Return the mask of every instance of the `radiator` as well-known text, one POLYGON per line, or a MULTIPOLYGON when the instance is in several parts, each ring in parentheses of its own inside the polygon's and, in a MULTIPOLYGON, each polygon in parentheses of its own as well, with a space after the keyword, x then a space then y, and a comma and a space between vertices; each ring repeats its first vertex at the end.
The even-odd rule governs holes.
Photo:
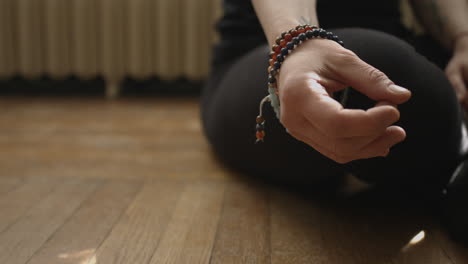
POLYGON ((221 13, 220 0, 0 0, 0 78, 7 78, 18 74, 26 78, 37 78, 44 75, 57 79, 61 79, 73 75, 85 80, 101 76, 106 80, 108 96, 116 96, 121 82, 125 77, 140 79, 155 77, 167 80, 183 77, 193 80, 203 79, 208 74, 211 46, 217 37, 212 26, 221 13))

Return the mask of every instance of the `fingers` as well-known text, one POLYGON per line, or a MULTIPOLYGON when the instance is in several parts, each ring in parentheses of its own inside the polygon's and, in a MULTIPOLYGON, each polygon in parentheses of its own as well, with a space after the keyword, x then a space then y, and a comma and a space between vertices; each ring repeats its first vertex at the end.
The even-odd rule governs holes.
POLYGON ((388 101, 397 104, 401 104, 410 99, 411 95, 410 91, 402 87, 395 85, 384 73, 363 61, 351 51, 347 50, 343 50, 331 59, 328 65, 340 78, 341 82, 349 84, 355 89, 376 101, 388 101))
POLYGON ((373 136, 381 134, 389 126, 399 120, 400 114, 394 105, 387 103, 380 103, 366 111, 357 109, 345 109, 335 100, 325 95, 311 93, 302 101, 306 104, 300 107, 305 118, 310 122, 314 124, 324 133, 337 138, 341 138, 373 136))
MULTIPOLYGON (((394 126, 386 127, 380 133, 368 136, 350 137, 336 137, 330 133, 322 132, 318 125, 311 122, 304 116, 297 114, 294 119, 287 124, 292 128, 288 127, 289 133, 296 138, 311 146, 319 152, 333 160, 340 163, 345 163, 353 160, 383 156, 387 155, 391 147, 405 138, 405 133, 403 129, 394 126)), ((376 108, 389 107, 394 107, 383 102, 378 104, 376 108)))
POLYGON ((387 156, 391 148, 398 143, 404 140, 406 135, 403 129, 395 126, 391 126, 385 130, 383 134, 372 140, 368 144, 362 145, 362 141, 368 141, 368 138, 336 139, 332 139, 324 135, 320 136, 320 132, 314 131, 314 129, 307 129, 292 132, 291 135, 309 145, 322 154, 335 161, 342 164, 355 160, 372 158, 381 156, 383 157, 387 156))
POLYGON ((406 133, 401 127, 395 126, 389 126, 382 135, 369 144, 363 148, 361 152, 363 156, 371 156, 376 154, 374 153, 380 153, 381 156, 386 156, 389 152, 391 147, 402 141, 406 138, 406 133))

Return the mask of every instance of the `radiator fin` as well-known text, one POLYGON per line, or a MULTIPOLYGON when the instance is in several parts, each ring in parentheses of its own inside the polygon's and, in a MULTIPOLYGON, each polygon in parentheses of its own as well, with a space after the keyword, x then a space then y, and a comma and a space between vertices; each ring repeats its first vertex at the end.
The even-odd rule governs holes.
POLYGON ((0 78, 7 78, 16 74, 29 78, 36 78, 45 74, 57 79, 73 75, 86 79, 100 75, 110 82, 117 83, 127 76, 139 79, 146 79, 154 76, 166 79, 185 77, 195 80, 204 78, 208 74, 211 47, 216 37, 213 25, 220 14, 220 0, 44 0, 0 0, 0 78))

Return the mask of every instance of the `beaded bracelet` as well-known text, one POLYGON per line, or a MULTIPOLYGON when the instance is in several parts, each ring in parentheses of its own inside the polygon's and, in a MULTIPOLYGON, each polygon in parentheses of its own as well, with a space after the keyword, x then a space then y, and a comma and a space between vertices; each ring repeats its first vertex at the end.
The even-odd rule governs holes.
MULTIPOLYGON (((268 80, 268 95, 260 101, 259 114, 256 119, 256 143, 263 142, 265 135, 265 121, 262 110, 265 103, 269 102, 274 110, 277 118, 280 119, 280 104, 278 95, 277 80, 277 76, 279 73, 282 64, 286 58, 294 49, 307 40, 315 38, 319 38, 332 40, 344 47, 344 44, 336 35, 321 28, 320 28, 306 24, 304 25, 300 25, 288 31, 282 33, 276 40, 269 55, 268 80)), ((346 100, 349 88, 346 88, 341 95, 341 102, 344 106, 346 100)))

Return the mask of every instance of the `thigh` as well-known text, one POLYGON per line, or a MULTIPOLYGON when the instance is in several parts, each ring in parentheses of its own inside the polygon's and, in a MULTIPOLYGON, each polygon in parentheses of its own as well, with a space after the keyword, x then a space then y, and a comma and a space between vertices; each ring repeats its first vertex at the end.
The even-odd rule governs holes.
MULTIPOLYGON (((391 186, 417 187, 421 189, 439 188, 445 184, 460 157, 459 148, 461 137, 461 112, 452 88, 441 70, 415 51, 410 45, 391 35, 371 30, 346 28, 334 30, 344 41, 345 45, 365 61, 387 74, 394 82, 411 90, 413 94, 411 101, 400 106, 401 118, 398 123, 407 131, 407 139, 393 148, 388 158, 376 158, 352 162, 345 167, 363 180, 391 186)), ((268 47, 264 45, 253 50, 233 63, 216 69, 205 89, 202 106, 202 115, 206 135, 219 157, 233 167, 249 172, 261 174, 276 174, 286 178, 295 175, 303 175, 307 178, 321 178, 339 173, 342 167, 320 154, 310 147, 292 138, 284 129, 275 117, 270 107, 265 107, 268 126, 267 130, 268 138, 264 144, 254 145, 254 121, 258 111, 258 103, 265 95, 267 78, 266 74, 268 47)), ((351 92, 347 107, 364 109, 373 106, 373 102, 357 92, 351 92)))
POLYGON ((269 177, 273 177, 295 181, 314 181, 342 173, 342 169, 334 162, 323 156, 307 145, 291 137, 277 119, 269 105, 264 107, 267 137, 264 143, 255 144, 255 120, 259 110, 259 103, 262 98, 267 95, 267 72, 269 47, 265 44, 254 49, 231 64, 221 66, 215 69, 203 92, 202 103, 202 117, 206 135, 218 157, 233 168, 246 172, 269 177))
MULTIPOLYGON (((412 90, 412 98, 406 103, 400 106, 401 118, 398 124, 406 130, 407 136, 405 141, 395 146, 387 158, 377 158, 352 162, 348 166, 354 173, 367 181, 399 186, 414 187, 421 190, 426 189, 430 190, 442 188, 450 176, 461 156, 460 151, 462 118, 461 111, 454 92, 443 71, 424 57, 420 55, 407 43, 393 36, 375 31, 360 29, 344 29, 335 31, 344 41, 347 47, 352 50, 363 60, 384 72, 392 80, 397 84, 412 90)), ((352 92, 349 98, 349 108, 366 108, 372 106, 373 102, 356 92, 352 92)))

